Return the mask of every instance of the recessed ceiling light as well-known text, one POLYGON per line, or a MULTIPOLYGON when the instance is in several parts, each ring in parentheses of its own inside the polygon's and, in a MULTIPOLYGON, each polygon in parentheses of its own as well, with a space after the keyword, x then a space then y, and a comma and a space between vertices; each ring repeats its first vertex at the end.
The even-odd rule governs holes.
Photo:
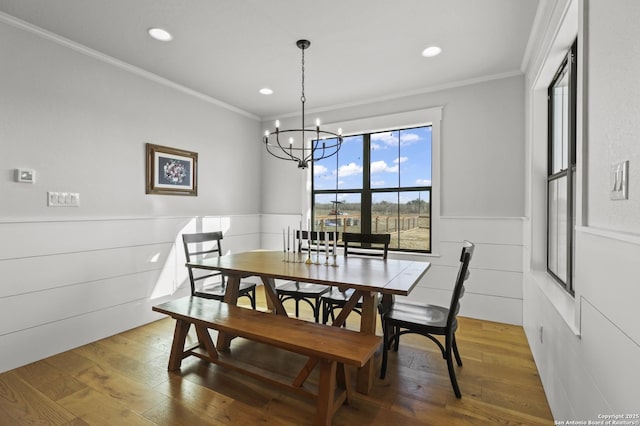
POLYGON ((441 47, 435 46, 430 46, 423 50, 422 55, 422 56, 427 57, 433 57, 439 55, 442 51, 441 47))
POLYGON ((260 89, 259 92, 264 95, 269 95, 273 94, 273 90, 265 87, 265 88, 260 89))
POLYGON ((149 29, 148 30, 148 34, 153 38, 157 40, 166 42, 168 41, 172 41, 173 37, 168 31, 161 28, 151 28, 149 29))

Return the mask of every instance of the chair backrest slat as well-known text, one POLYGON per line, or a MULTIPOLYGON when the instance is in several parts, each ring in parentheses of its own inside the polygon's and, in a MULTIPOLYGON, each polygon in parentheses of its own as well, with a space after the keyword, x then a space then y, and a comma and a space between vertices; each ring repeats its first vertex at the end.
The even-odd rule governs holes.
POLYGON ((356 233, 349 233, 345 232, 342 236, 342 240, 344 244, 344 256, 352 255, 369 256, 380 257, 386 260, 391 237, 391 234, 378 234, 356 233))
MULTIPOLYGON (((325 251, 325 240, 330 244, 327 244, 329 253, 333 252, 333 241, 339 239, 339 233, 324 231, 318 231, 296 230, 295 235, 296 242, 298 252, 307 251, 309 250, 308 243, 315 244, 319 250, 324 253, 325 251)), ((315 247, 312 251, 316 251, 315 247)))
MULTIPOLYGON (((204 258, 207 254, 214 254, 218 256, 222 255, 221 241, 223 238, 223 234, 219 231, 211 232, 188 234, 182 234, 183 245, 187 262, 190 262, 193 257, 200 256, 204 258), (199 244, 204 245, 211 244, 211 247, 206 249, 197 249, 199 244)), ((220 276, 224 285, 224 276, 218 272, 195 276, 192 268, 188 267, 189 278, 190 280, 192 295, 195 294, 196 290, 195 283, 209 278, 220 276)))
POLYGON ((464 283, 470 276, 469 266, 475 247, 475 245, 469 241, 464 240, 463 246, 460 258, 460 265, 453 292, 450 305, 449 314, 447 321, 447 325, 450 326, 455 320, 460 308, 460 302, 465 290, 464 283))

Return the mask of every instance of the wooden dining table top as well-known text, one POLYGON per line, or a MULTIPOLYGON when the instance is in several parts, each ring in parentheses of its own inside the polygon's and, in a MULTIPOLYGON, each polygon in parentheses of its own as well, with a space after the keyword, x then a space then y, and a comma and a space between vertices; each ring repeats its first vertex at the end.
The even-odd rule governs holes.
POLYGON ((329 257, 329 265, 325 265, 325 256, 320 255, 320 264, 304 264, 307 254, 299 254, 299 262, 285 262, 283 251, 267 251, 259 250, 231 254, 189 262, 187 266, 204 269, 216 270, 232 275, 250 276, 254 275, 274 279, 282 279, 328 285, 338 285, 366 291, 375 291, 385 294, 408 295, 431 266, 430 262, 393 259, 385 259, 354 256, 346 257, 339 254, 335 259, 337 266, 333 266, 333 257, 329 257))

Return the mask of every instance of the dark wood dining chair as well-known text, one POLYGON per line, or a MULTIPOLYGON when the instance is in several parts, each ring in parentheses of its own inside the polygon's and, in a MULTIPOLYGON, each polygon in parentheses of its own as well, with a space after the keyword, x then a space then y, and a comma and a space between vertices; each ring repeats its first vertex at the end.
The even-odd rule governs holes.
MULTIPOLYGON (((310 306, 313 312, 315 322, 319 322, 321 302, 321 297, 331 289, 331 286, 293 281, 289 281, 284 283, 276 285, 276 292, 281 302, 292 300, 295 302, 295 316, 299 318, 299 312, 300 302, 304 302, 310 306)), ((309 236, 311 237, 311 241, 317 242, 318 251, 312 249, 312 253, 320 252, 320 261, 324 263, 324 258, 325 254, 331 255, 333 252, 333 241, 336 234, 328 232, 318 231, 313 231, 309 235, 309 231, 297 230, 295 234, 295 238, 298 242, 297 246, 298 258, 302 261, 306 261, 301 254, 309 252, 310 247, 304 243, 309 241, 309 236), (328 251, 326 250, 325 241, 328 241, 328 251)))
MULTIPOLYGON (((361 256, 375 257, 383 259, 387 258, 391 235, 386 234, 350 233, 344 232, 342 236, 345 257, 354 255, 361 256)), ((322 304, 323 324, 327 324, 329 317, 335 322, 335 310, 343 308, 353 293, 355 289, 343 289, 333 286, 329 292, 322 297, 322 304)), ((354 309, 356 313, 361 314, 362 304, 361 299, 356 305, 354 309)))
POLYGON ((394 351, 398 352, 399 340, 401 335, 412 333, 423 335, 437 344, 446 360, 451 383, 457 398, 461 398, 461 393, 457 381, 453 361, 454 355, 458 366, 462 366, 462 362, 455 339, 455 333, 458 327, 457 317, 460 307, 460 302, 465 290, 464 283, 470 275, 469 266, 475 247, 473 243, 465 241, 461 252, 459 268, 449 307, 443 307, 435 305, 422 305, 399 302, 395 300, 388 306, 381 306, 381 311, 383 334, 383 357, 380 376, 381 380, 385 378, 388 359, 388 352, 393 344, 394 351), (434 336, 444 336, 445 341, 444 345, 434 336))
MULTIPOLYGON (((190 281, 191 291, 191 295, 194 296, 223 301, 226 290, 226 277, 218 271, 214 272, 187 266, 190 281)), ((211 232, 188 234, 182 234, 183 245, 187 262, 191 262, 194 257, 199 257, 204 258, 222 255, 221 240, 224 238, 222 232, 221 231, 211 232)), ((240 284, 238 297, 249 297, 252 308, 256 310, 256 284, 252 283, 245 283, 241 282, 240 284)))

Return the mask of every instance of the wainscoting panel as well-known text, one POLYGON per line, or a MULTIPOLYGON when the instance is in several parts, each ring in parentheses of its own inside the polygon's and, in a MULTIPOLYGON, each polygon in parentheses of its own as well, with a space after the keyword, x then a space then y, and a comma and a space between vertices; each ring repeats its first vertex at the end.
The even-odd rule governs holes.
POLYGON ((138 300, 122 305, 115 306, 73 317, 65 318, 36 327, 8 334, 0 335, 0 371, 6 371, 61 352, 101 339, 164 317, 152 311, 151 306, 164 301, 138 300))
POLYGON ((105 249, 20 258, 0 261, 0 276, 12 278, 3 280, 3 285, 0 289, 0 298, 93 281, 148 271, 158 271, 166 262, 175 244, 167 243, 105 249))
POLYGON ((190 293, 181 238, 182 233, 222 230, 224 234, 223 248, 226 253, 260 248, 260 215, 230 215, 206 217, 182 217, 50 219, 0 222, 0 271, 3 281, 0 291, 0 372, 114 334, 159 318, 151 312, 151 305, 190 293))
POLYGON ((92 281, 13 296, 0 299, 0 335, 23 330, 59 320, 77 316, 136 300, 144 299, 151 294, 160 274, 157 270, 101 280, 92 281), (24 307, 29 307, 28 315, 25 315, 24 307))
MULTIPOLYGON (((472 266, 470 272, 471 274, 465 287, 467 293, 482 294, 486 295, 518 299, 522 299, 522 274, 518 272, 502 271, 487 269, 477 269, 472 266)), ((451 291, 458 273, 458 266, 440 265, 433 264, 419 285, 421 287, 425 287, 451 291)))
POLYGON ((125 247, 131 247, 139 245, 165 243, 173 243, 180 231, 190 223, 195 218, 173 218, 119 219, 74 220, 0 223, 0 240, 7 242, 0 247, 0 260, 8 259, 97 250, 108 248, 125 247))
POLYGON ((603 414, 638 413, 638 384, 640 380, 640 371, 637 367, 640 356, 640 323, 637 318, 637 305, 640 294, 636 264, 640 254, 640 240, 637 235, 620 233, 580 226, 576 231, 576 263, 575 298, 572 302, 575 311, 568 315, 564 312, 565 306, 557 301, 557 297, 545 280, 551 281, 552 289, 560 289, 544 271, 525 274, 524 283, 524 327, 554 418, 559 421, 577 419, 597 421, 603 414), (543 339, 539 338, 541 327, 543 331, 543 339))
MULTIPOLYGON (((261 240, 262 248, 268 250, 283 250, 283 230, 290 229, 292 237, 295 235, 295 230, 299 229, 302 219, 302 216, 298 214, 265 214, 261 216, 261 223, 262 235, 261 240)), ((308 230, 308 224, 302 223, 302 227, 304 230, 308 230)))
POLYGON ((432 267, 407 299, 416 302, 449 305, 452 290, 457 274, 462 243, 465 239, 473 242, 476 247, 470 267, 471 275, 467 283, 461 313, 470 317, 499 322, 522 325, 522 232, 523 220, 519 218, 483 218, 441 217, 441 232, 440 251, 437 256, 431 256, 426 259, 432 263, 432 267))

